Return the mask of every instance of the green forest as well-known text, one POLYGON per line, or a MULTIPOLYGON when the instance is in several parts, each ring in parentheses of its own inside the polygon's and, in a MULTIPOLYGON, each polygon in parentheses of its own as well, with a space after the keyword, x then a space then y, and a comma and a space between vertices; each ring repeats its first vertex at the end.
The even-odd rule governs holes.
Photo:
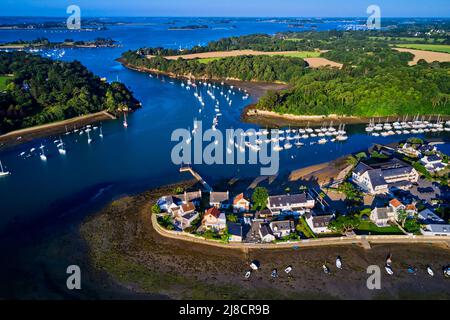
POLYGON ((186 60, 182 59, 174 60, 168 60, 163 57, 159 56, 149 59, 129 50, 122 55, 122 59, 127 63, 136 67, 141 67, 149 69, 158 70, 167 73, 171 73, 180 76, 191 76, 199 78, 231 78, 246 81, 281 82, 292 82, 296 78, 300 78, 306 71, 307 65, 303 59, 297 58, 278 56, 248 56, 230 57, 221 59, 213 60, 208 63, 202 63, 197 60, 186 60))
POLYGON ((0 94, 0 133, 5 133, 17 129, 40 125, 106 110, 114 114, 120 109, 128 109, 133 110, 139 107, 139 103, 132 94, 123 84, 116 82, 110 84, 103 81, 89 71, 80 63, 76 61, 71 63, 51 60, 22 52, 7 53, 3 52, 0 55, 0 75, 8 75, 0 94))
MULTIPOLYGON (((260 100, 256 107, 260 109, 297 115, 348 115, 372 117, 377 116, 425 114, 450 114, 450 63, 428 63, 422 59, 415 67, 408 64, 414 58, 413 54, 396 51, 392 46, 399 43, 411 41, 409 33, 400 27, 399 33, 378 31, 349 31, 293 32, 279 33, 273 36, 259 34, 215 40, 204 47, 196 47, 182 52, 175 50, 159 48, 146 48, 133 52, 125 52, 122 57, 128 64, 180 75, 204 76, 212 78, 237 78, 243 80, 265 81, 272 82, 278 81, 290 84, 290 89, 278 92, 270 92, 260 100), (206 63, 201 63, 197 60, 167 60, 162 56, 214 51, 239 50, 250 49, 264 51, 307 51, 322 50, 321 56, 344 65, 341 70, 328 68, 312 69, 300 58, 277 56, 245 56, 230 58, 214 59, 206 63), (155 55, 149 60, 144 55, 155 55)), ((444 44, 449 39, 418 38, 417 42, 438 41, 444 44)))

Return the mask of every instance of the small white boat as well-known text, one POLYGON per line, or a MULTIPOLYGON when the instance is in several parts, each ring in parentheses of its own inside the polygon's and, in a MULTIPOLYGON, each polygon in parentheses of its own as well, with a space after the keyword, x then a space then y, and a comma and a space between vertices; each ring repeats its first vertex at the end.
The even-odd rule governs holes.
POLYGON ((286 268, 285 271, 286 274, 290 274, 293 270, 292 266, 290 266, 286 268))
POLYGON ((427 272, 431 277, 435 277, 433 276, 435 275, 433 270, 431 267, 432 266, 428 266, 427 268, 427 272))
POLYGON ((343 265, 341 257, 338 257, 336 260, 336 266, 338 269, 342 269, 343 267, 343 265))
POLYGON ((390 276, 394 275, 394 272, 391 266, 390 265, 386 265, 385 268, 386 271, 388 275, 392 275, 390 276))
POLYGON ((249 279, 251 276, 251 271, 248 271, 245 275, 245 279, 249 279))
POLYGON ((317 142, 322 145, 328 143, 328 140, 324 138, 322 139, 321 139, 317 142))
POLYGON ((7 176, 11 174, 9 171, 6 171, 4 170, 2 162, 0 160, 0 177, 2 177, 7 176))
POLYGON ((255 271, 259 270, 259 266, 257 262, 255 261, 250 264, 250 268, 255 271))

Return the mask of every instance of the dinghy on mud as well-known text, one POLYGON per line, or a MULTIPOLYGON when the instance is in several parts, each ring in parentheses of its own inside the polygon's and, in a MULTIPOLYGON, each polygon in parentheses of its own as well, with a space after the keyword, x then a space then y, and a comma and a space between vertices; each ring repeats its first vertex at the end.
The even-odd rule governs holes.
POLYGON ((336 267, 341 270, 342 270, 343 266, 343 264, 342 259, 339 255, 336 260, 336 267))

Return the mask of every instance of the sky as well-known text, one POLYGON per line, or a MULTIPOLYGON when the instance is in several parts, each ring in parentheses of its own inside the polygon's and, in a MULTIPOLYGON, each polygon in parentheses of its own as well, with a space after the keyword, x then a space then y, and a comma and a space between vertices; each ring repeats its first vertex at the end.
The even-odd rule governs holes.
POLYGON ((71 5, 78 5, 81 9, 82 16, 100 16, 104 17, 111 16, 171 16, 180 17, 184 16, 241 17, 359 17, 367 16, 366 10, 369 5, 375 4, 381 8, 382 17, 450 17, 450 0, 312 0, 0 0, 0 16, 65 16, 67 7, 71 5))

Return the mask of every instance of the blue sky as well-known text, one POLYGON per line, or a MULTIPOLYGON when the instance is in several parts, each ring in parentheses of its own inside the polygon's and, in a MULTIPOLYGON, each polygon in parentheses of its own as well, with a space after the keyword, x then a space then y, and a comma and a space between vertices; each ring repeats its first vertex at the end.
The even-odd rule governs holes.
POLYGON ((65 16, 67 6, 73 4, 80 6, 83 16, 225 16, 232 17, 243 16, 248 17, 252 16, 309 17, 341 17, 366 16, 366 8, 372 4, 380 5, 383 17, 450 17, 450 0, 373 0, 369 1, 363 0, 0 0, 0 16, 65 16))

